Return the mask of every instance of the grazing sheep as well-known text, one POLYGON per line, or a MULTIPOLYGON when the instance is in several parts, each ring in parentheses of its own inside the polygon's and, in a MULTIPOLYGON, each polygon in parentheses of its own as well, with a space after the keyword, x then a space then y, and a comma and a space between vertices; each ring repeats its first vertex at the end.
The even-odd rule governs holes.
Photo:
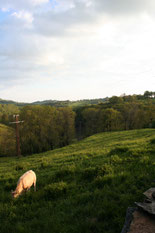
POLYGON ((32 187, 30 186, 34 185, 34 191, 36 191, 36 174, 31 170, 28 171, 21 176, 18 181, 17 186, 15 190, 16 191, 12 191, 12 196, 15 198, 19 196, 23 191, 27 191, 32 187))

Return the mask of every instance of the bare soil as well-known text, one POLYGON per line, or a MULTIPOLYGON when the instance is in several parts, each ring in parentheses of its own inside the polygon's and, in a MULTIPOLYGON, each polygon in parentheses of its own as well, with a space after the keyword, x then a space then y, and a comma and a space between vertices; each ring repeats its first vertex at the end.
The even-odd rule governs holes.
POLYGON ((133 219, 131 223, 129 233, 155 233, 155 217, 144 212, 140 210, 136 210, 133 215, 133 219))

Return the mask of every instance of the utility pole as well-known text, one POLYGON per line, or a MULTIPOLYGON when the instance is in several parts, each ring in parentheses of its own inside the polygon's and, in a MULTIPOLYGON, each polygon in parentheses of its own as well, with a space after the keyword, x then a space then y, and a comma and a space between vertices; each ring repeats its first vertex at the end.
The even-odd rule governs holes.
POLYGON ((10 122, 10 124, 16 124, 16 148, 17 156, 20 157, 21 157, 20 141, 19 132, 19 123, 25 122, 23 121, 19 121, 19 117, 18 119, 19 115, 17 114, 12 116, 15 118, 15 122, 10 122))

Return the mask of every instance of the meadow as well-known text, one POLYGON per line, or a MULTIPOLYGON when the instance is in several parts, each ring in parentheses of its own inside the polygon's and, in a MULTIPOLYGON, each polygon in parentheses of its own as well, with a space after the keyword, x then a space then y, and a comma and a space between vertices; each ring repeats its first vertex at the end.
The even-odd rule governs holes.
POLYGON ((134 206, 134 202, 143 200, 143 192, 151 187, 155 187, 155 129, 143 129, 141 130, 136 130, 117 132, 109 132, 97 134, 65 147, 43 153, 20 158, 12 157, 0 158, 0 232, 3 233, 90 233, 120 233, 124 223, 127 206, 134 206), (34 170, 37 176, 37 192, 33 192, 33 188, 16 199, 12 199, 11 190, 14 190, 19 177, 29 169, 34 170))

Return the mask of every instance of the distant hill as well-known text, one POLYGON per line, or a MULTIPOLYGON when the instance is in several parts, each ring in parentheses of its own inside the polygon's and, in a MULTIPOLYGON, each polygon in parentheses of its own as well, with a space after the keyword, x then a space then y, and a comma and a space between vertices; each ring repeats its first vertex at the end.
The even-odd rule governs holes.
POLYGON ((34 105, 48 105, 58 107, 66 107, 64 106, 76 107, 88 105, 90 105, 104 103, 108 102, 110 99, 114 101, 115 101, 122 98, 127 101, 131 101, 132 98, 132 101, 135 97, 138 100, 155 99, 155 92, 151 91, 145 91, 144 94, 140 95, 142 94, 126 95, 124 94, 120 96, 112 96, 112 98, 108 97, 103 98, 91 99, 83 99, 74 101, 66 100, 62 101, 56 100, 50 100, 36 101, 31 103, 23 102, 18 102, 10 100, 5 100, 0 98, 0 104, 13 104, 17 106, 34 105))
POLYGON ((72 107, 83 106, 91 104, 91 105, 94 104, 104 103, 108 101, 108 97, 104 98, 94 99, 86 99, 74 101, 65 100, 65 101, 52 100, 36 101, 31 103, 21 102, 17 102, 10 100, 6 100, 0 99, 0 104, 13 104, 17 106, 34 105, 48 105, 58 107, 64 107, 68 106, 72 107))
POLYGON ((10 100, 5 100, 0 98, 0 104, 13 104, 17 106, 22 106, 30 104, 28 103, 21 102, 17 102, 10 100))

